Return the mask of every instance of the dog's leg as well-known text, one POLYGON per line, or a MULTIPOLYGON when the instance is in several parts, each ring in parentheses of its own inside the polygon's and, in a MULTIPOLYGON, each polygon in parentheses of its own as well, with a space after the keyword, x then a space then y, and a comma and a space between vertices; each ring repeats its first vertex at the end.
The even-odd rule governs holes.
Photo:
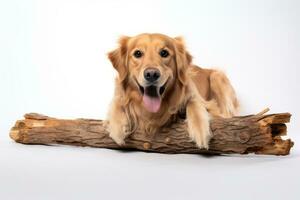
POLYGON ((221 117, 224 117, 228 118, 237 115, 238 113, 239 104, 234 90, 229 80, 223 72, 217 70, 213 70, 210 76, 210 80, 211 94, 212 97, 216 102, 219 108, 219 110, 221 117))
POLYGON ((130 133, 130 131, 128 129, 128 122, 127 117, 124 111, 119 103, 117 99, 114 99, 110 107, 109 114, 108 112, 107 126, 109 133, 110 137, 118 144, 120 145, 124 144, 124 140, 130 133))
POLYGON ((204 100, 199 96, 195 96, 197 97, 192 97, 192 98, 187 104, 186 110, 187 118, 187 123, 189 136, 194 140, 199 148, 204 148, 208 149, 209 141, 211 137, 210 127, 209 122, 209 115, 205 107, 204 100))

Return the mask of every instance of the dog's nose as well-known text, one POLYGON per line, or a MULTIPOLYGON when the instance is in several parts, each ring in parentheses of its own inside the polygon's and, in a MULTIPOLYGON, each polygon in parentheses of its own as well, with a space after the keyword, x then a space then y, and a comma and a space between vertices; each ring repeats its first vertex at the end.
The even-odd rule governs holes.
POLYGON ((147 68, 144 72, 144 77, 147 81, 152 82, 153 82, 159 79, 160 75, 160 73, 158 69, 152 68, 147 68))

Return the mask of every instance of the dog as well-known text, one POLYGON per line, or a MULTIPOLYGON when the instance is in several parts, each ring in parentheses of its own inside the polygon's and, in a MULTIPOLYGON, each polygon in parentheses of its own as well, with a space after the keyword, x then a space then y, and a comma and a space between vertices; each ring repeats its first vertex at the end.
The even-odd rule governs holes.
POLYGON ((237 114, 239 105, 235 92, 230 82, 224 73, 220 71, 212 69, 204 69, 192 64, 192 57, 186 49, 183 39, 179 37, 172 38, 162 34, 153 34, 145 33, 132 37, 124 36, 119 39, 119 47, 108 53, 108 57, 111 62, 113 67, 117 70, 118 76, 115 81, 115 93, 109 110, 107 119, 110 136, 117 144, 123 145, 126 137, 137 129, 141 130, 146 134, 153 134, 181 114, 186 116, 188 134, 198 147, 208 149, 211 136, 210 126, 209 122, 212 117, 222 117, 226 118, 231 117, 237 114))

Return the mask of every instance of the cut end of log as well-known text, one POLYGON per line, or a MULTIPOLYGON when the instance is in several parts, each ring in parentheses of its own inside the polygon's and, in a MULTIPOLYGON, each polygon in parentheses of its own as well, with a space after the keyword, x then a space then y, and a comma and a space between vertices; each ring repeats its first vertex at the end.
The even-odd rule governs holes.
POLYGON ((16 141, 19 141, 20 137, 20 135, 19 130, 11 130, 9 134, 10 138, 16 141))

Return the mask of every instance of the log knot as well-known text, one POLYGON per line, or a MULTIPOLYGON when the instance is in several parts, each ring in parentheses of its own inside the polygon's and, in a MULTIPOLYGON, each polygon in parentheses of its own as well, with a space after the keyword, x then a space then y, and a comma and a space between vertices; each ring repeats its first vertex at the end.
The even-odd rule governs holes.
POLYGON ((165 141, 166 144, 170 142, 171 139, 168 137, 167 138, 166 136, 165 141))
POLYGON ((149 150, 151 148, 151 144, 149 142, 145 142, 143 145, 143 147, 145 150, 149 150))
POLYGON ((243 144, 248 142, 250 139, 250 135, 248 133, 242 132, 238 134, 237 137, 238 141, 243 144))

